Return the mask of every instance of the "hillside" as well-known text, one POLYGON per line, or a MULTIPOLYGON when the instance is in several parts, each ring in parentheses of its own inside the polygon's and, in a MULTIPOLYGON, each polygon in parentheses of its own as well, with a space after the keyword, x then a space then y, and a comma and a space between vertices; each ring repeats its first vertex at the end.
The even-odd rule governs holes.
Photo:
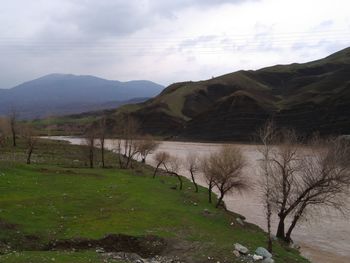
POLYGON ((144 103, 131 107, 121 108, 116 114, 128 112, 138 119, 144 132, 162 135, 205 140, 247 140, 251 138, 259 127, 269 118, 273 118, 279 126, 290 126, 306 134, 318 131, 322 134, 350 134, 350 47, 320 60, 302 64, 278 65, 254 71, 240 71, 203 81, 177 83, 169 86, 158 96, 144 103))
POLYGON ((14 107, 21 118, 39 118, 54 115, 63 115, 88 111, 105 109, 118 107, 128 101, 137 98, 149 98, 159 94, 164 87, 153 82, 144 80, 123 82, 107 80, 91 76, 82 76, 59 74, 52 74, 22 84, 10 89, 0 89, 0 114, 6 114, 14 107))

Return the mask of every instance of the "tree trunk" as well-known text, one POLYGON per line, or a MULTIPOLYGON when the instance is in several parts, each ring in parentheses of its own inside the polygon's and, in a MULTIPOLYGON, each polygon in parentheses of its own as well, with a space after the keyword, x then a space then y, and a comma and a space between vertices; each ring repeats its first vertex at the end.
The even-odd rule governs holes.
POLYGON ((291 234, 294 228, 295 227, 299 217, 297 217, 297 219, 294 218, 287 232, 284 240, 288 243, 293 243, 292 239, 291 238, 291 234))
POLYGON ((208 199, 209 197, 208 202, 211 203, 212 203, 212 189, 213 187, 212 182, 209 182, 208 193, 208 199))
POLYGON ((90 149, 89 156, 90 168, 93 168, 94 167, 93 158, 93 149, 90 149))
POLYGON ((105 168, 105 164, 104 149, 104 141, 101 141, 101 154, 102 168, 105 168))
POLYGON ((180 175, 176 173, 172 173, 178 178, 180 185, 179 189, 182 190, 183 186, 183 184, 182 179, 180 175))
POLYGON ((155 177, 159 167, 161 164, 160 162, 156 167, 155 171, 154 169, 153 180, 155 177))
POLYGON ((130 168, 128 167, 133 168, 132 165, 132 159, 133 155, 132 157, 130 153, 129 154, 127 157, 126 166, 125 164, 125 169, 126 169, 130 168))
POLYGON ((268 241, 267 248, 268 246, 268 250, 271 254, 273 251, 272 246, 271 229, 271 214, 272 216, 271 206, 268 200, 267 202, 267 221, 268 237, 268 241))
POLYGON ((31 164, 31 157, 33 150, 31 147, 28 151, 27 160, 27 164, 31 164))
POLYGON ((285 223, 284 225, 285 216, 283 215, 279 215, 279 222, 277 230, 276 237, 281 239, 284 240, 285 240, 285 223))
POLYGON ((302 214, 307 204, 305 203, 304 202, 298 211, 295 215, 291 224, 290 227, 289 227, 285 237, 285 241, 288 243, 292 243, 293 242, 291 238, 291 234, 296 225, 302 214))
POLYGON ((118 155, 119 166, 121 170, 123 165, 122 162, 122 158, 121 160, 122 156, 120 152, 118 155))
POLYGON ((224 196, 224 192, 220 191, 220 196, 216 205, 216 208, 220 208, 219 207, 222 202, 224 196))
POLYGON ((13 147, 16 147, 17 143, 16 145, 16 133, 13 129, 12 131, 12 135, 13 143, 13 147))
POLYGON ((196 182, 195 181, 194 175, 192 171, 190 171, 191 175, 192 181, 195 187, 195 192, 198 193, 198 186, 196 182))

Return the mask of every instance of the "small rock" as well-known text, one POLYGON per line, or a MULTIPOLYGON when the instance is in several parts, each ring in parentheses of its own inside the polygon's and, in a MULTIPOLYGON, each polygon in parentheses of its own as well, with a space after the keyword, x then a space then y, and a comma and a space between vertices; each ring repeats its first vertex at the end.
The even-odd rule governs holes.
POLYGON ((240 255, 239 251, 235 250, 234 249, 233 253, 236 257, 240 257, 240 255))
POLYGON ((244 223, 242 219, 238 217, 237 219, 236 217, 236 221, 241 225, 244 226, 244 223))
POLYGON ((261 262, 264 263, 274 263, 274 260, 271 258, 266 258, 261 262))
POLYGON ((210 214, 211 213, 208 209, 204 209, 203 212, 205 214, 210 214))
POLYGON ((299 250, 300 248, 301 247, 297 244, 291 243, 290 246, 291 248, 299 250))
POLYGON ((272 258, 272 254, 266 249, 262 247, 258 247, 255 252, 255 254, 261 256, 265 259, 266 258, 272 258))
MULTIPOLYGON (((103 248, 96 248, 96 253, 104 253, 105 252, 103 248)), ((91 245, 90 243, 89 246, 91 245)))
POLYGON ((256 261, 264 259, 263 258, 263 256, 258 255, 254 254, 253 256, 253 260, 256 261))
POLYGON ((235 250, 236 250, 242 254, 246 255, 246 253, 247 255, 249 251, 248 248, 247 248, 242 245, 238 243, 236 243, 235 245, 234 243, 235 250))

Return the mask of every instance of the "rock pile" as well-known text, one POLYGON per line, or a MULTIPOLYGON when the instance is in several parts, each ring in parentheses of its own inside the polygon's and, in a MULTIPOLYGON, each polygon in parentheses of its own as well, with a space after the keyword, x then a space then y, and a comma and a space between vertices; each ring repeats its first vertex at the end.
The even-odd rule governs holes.
POLYGON ((269 251, 262 247, 258 247, 255 251, 253 255, 249 253, 249 249, 242 245, 238 243, 234 244, 234 249, 233 254, 237 257, 241 258, 243 262, 251 262, 270 263, 274 263, 274 260, 272 259, 272 255, 269 251))
POLYGON ((103 256, 106 262, 109 262, 109 260, 122 260, 123 262, 134 263, 182 263, 182 261, 175 257, 174 258, 158 256, 153 256, 155 257, 145 259, 135 253, 115 252, 111 252, 109 253, 102 253, 103 256))

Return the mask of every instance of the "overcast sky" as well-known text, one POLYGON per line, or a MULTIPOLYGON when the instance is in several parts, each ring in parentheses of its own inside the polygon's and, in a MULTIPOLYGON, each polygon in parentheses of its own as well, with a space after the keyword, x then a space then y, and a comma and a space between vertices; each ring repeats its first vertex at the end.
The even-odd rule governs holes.
POLYGON ((99 76, 104 78, 118 80, 147 79, 166 85, 179 81, 205 79, 242 69, 256 69, 266 66, 296 62, 304 62, 324 57, 335 51, 350 46, 350 0, 158 0, 0 0, 0 88, 8 88, 25 81, 52 73, 67 73, 99 76))

